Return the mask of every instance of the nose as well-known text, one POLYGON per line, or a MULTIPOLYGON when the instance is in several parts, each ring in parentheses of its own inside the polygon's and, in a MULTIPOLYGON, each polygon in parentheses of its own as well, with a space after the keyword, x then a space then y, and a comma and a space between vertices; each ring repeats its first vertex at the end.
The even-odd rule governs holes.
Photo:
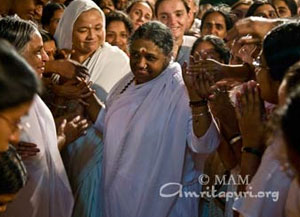
POLYGON ((95 33, 93 29, 89 29, 87 39, 91 40, 94 39, 95 35, 95 33))
POLYGON ((41 52, 42 56, 42 61, 45 62, 49 61, 49 57, 44 49, 43 48, 41 52))
POLYGON ((138 68, 141 69, 145 69, 147 64, 146 61, 147 60, 143 57, 141 57, 140 59, 139 57, 138 64, 138 68))
POLYGON ((172 15, 173 16, 170 16, 168 20, 169 26, 174 26, 172 25, 176 24, 176 17, 172 15))
POLYGON ((210 34, 217 36, 219 36, 218 31, 215 25, 213 25, 210 29, 210 34))

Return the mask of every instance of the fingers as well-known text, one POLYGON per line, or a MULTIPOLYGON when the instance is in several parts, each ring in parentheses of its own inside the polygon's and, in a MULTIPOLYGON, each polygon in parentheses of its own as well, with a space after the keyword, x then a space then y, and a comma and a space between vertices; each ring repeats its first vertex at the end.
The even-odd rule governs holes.
POLYGON ((29 157, 36 156, 40 151, 39 147, 38 149, 37 146, 37 145, 32 143, 24 142, 19 142, 17 146, 17 151, 22 158, 23 159, 25 159, 29 157))
POLYGON ((63 119, 63 120, 59 127, 58 131, 58 135, 60 135, 64 134, 65 128, 67 123, 67 119, 63 119))

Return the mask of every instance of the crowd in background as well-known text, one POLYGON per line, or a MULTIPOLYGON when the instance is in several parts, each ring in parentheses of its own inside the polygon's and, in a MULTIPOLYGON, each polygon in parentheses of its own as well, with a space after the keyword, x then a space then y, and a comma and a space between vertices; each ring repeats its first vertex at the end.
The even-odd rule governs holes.
POLYGON ((203 3, 197 0, 0 0, 0 216, 15 217, 185 217, 263 217, 300 217, 300 138, 297 125, 300 120, 300 22, 298 18, 300 3, 294 0, 237 0, 231 6, 224 3, 203 3))

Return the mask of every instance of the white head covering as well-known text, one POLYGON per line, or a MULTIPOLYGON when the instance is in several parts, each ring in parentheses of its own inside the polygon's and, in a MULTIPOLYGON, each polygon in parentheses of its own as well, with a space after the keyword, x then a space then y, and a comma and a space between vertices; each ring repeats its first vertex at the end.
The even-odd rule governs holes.
MULTIPOLYGON (((95 9, 99 11, 102 17, 103 23, 103 30, 105 33, 105 16, 102 10, 98 7, 96 3, 91 0, 73 0, 65 10, 62 17, 59 22, 58 26, 54 35, 54 37, 56 40, 59 49, 72 49, 72 39, 73 27, 76 21, 81 14, 86 11, 93 9, 95 9)), ((104 33, 104 37, 105 39, 105 35, 104 33)))

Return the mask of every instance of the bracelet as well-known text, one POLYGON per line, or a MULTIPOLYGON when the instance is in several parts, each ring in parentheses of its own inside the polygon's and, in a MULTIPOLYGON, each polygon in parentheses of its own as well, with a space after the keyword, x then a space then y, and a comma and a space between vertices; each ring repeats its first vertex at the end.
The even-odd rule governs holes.
POLYGON ((262 157, 263 153, 263 152, 258 149, 251 147, 242 147, 241 151, 242 153, 244 152, 253 154, 259 157, 262 157))
POLYGON ((207 100, 205 99, 201 99, 203 100, 195 101, 190 101, 189 103, 190 107, 200 107, 208 105, 207 104, 207 100))
POLYGON ((239 134, 237 134, 237 135, 233 137, 229 140, 229 144, 232 145, 242 139, 241 135, 239 134))

